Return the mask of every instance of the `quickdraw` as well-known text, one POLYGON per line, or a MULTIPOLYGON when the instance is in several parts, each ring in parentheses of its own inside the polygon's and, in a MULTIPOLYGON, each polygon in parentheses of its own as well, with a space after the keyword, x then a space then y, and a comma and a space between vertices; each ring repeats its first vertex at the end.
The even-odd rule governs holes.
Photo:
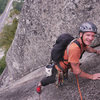
POLYGON ((64 78, 63 71, 58 71, 57 75, 56 76, 56 85, 57 89, 58 87, 63 85, 64 81, 64 78))

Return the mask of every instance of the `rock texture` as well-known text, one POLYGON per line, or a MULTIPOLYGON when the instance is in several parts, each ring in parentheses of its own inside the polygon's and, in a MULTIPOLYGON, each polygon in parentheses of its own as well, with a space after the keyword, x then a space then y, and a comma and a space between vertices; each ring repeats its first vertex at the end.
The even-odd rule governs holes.
MULTIPOLYGON (((39 69, 31 73, 16 81, 10 84, 10 85, 0 89, 0 100, 39 100, 39 96, 36 92, 36 85, 39 80, 41 80, 41 79, 45 74, 43 70, 45 69, 43 68, 39 68, 39 69)), ((62 87, 56 88, 55 84, 53 84, 49 85, 44 88, 42 88, 42 94, 40 95, 40 99, 43 100, 80 100, 80 98, 77 87, 76 79, 72 72, 69 72, 69 80, 64 81, 64 85, 62 87)), ((99 87, 100 82, 99 80, 95 81, 90 80, 81 78, 79 78, 80 87, 83 99, 84 100, 99 100, 100 98, 100 85, 99 87)), ((99 56, 95 54, 89 54, 85 53, 81 62, 82 62, 81 68, 86 72, 93 74, 92 73, 100 72, 100 60, 99 62, 100 57, 100 56, 99 56)), ((100 47, 98 48, 99 50, 100 48, 100 47)))
MULTIPOLYGON (((15 37, 6 57, 7 66, 3 73, 0 77, 0 84, 1 88, 0 95, 0 100, 38 100, 38 96, 35 92, 34 93, 36 84, 44 75, 44 73, 37 73, 29 75, 31 74, 29 73, 33 73, 38 69, 45 66, 49 61, 51 48, 55 41, 57 37, 58 36, 63 33, 69 33, 76 37, 78 36, 78 32, 79 26, 82 22, 86 21, 90 21, 96 24, 98 28, 98 34, 99 32, 100 33, 100 23, 99 25, 100 19, 100 1, 98 0, 26 0, 21 13, 19 22, 15 37), (26 81, 22 79, 26 77, 26 81), (19 82, 19 84, 16 83, 19 82), (9 99, 6 98, 9 97, 9 99)), ((54 88, 54 85, 50 85, 49 84, 48 89, 43 90, 44 92, 41 96, 42 100, 66 100, 64 99, 71 100, 78 100, 80 99, 75 81, 75 77, 71 74, 68 82, 65 82, 65 86, 59 89, 54 88)), ((99 81, 95 81, 80 79, 80 86, 82 91, 83 97, 87 100, 99 100, 100 89, 99 86, 100 82, 99 81)), ((100 67, 99 69, 100 63, 99 64, 100 58, 100 56, 94 55, 92 54, 84 57, 88 59, 83 59, 83 63, 87 66, 84 70, 88 72, 93 73, 100 72, 100 67)), ((100 34, 97 37, 93 44, 94 45, 100 45, 100 34)), ((44 72, 43 69, 39 72, 44 72)))

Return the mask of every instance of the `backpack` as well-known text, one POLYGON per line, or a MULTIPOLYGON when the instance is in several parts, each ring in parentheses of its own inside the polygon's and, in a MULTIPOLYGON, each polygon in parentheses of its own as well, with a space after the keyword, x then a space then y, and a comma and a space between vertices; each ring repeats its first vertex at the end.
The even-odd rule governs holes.
MULTIPOLYGON (((56 42, 53 47, 51 51, 51 60, 55 62, 55 63, 59 63, 59 61, 64 61, 63 56, 64 56, 64 52, 66 48, 70 43, 73 39, 74 41, 74 37, 69 34, 64 34, 60 35, 57 39, 56 42)), ((76 40, 74 42, 78 45, 81 50, 81 48, 80 43, 76 40)))

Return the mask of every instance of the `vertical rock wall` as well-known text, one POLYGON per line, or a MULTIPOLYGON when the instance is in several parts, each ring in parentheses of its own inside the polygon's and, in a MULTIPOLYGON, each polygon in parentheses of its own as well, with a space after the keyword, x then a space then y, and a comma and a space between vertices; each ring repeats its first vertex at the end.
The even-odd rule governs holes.
MULTIPOLYGON (((49 62, 51 48, 56 39, 59 34, 65 33, 69 33, 76 37, 78 34, 78 29, 80 24, 85 21, 91 21, 97 25, 98 29, 98 34, 100 31, 100 6, 100 1, 98 0, 26 0, 21 13, 20 16, 19 22, 15 37, 11 46, 7 54, 6 60, 7 64, 6 70, 3 74, 0 81, 1 81, 3 85, 5 81, 7 84, 9 80, 15 80, 19 79, 25 75, 35 70, 36 69, 45 65, 49 62)), ((98 40, 94 43, 98 44, 96 43, 100 44, 100 40, 99 39, 95 39, 98 40)))

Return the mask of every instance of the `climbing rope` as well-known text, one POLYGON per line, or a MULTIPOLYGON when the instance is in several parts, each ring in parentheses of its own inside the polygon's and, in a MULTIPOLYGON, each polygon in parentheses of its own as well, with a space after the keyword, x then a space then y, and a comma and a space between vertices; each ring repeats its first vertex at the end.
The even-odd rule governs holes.
POLYGON ((78 76, 76 75, 75 74, 76 77, 78 89, 80 96, 81 100, 83 100, 82 97, 82 96, 79 84, 78 76))

